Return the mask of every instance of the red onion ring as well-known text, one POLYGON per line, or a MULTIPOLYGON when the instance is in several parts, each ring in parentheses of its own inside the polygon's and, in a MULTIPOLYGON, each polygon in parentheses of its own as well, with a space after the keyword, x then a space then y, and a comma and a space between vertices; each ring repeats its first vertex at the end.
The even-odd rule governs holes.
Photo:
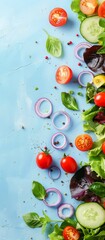
POLYGON ((42 118, 46 118, 50 116, 52 112, 52 105, 51 101, 47 98, 39 98, 35 104, 34 107, 34 109, 37 115, 42 118), (43 102, 46 101, 50 104, 50 108, 48 113, 42 113, 40 110, 40 106, 42 102, 43 102))
POLYGON ((72 217, 74 213, 74 207, 70 204, 66 203, 61 205, 60 205, 57 210, 58 216, 63 219, 72 217), (63 209, 69 209, 70 210, 69 214, 65 215, 64 213, 63 215, 63 209))
POLYGON ((61 175, 61 171, 59 167, 55 166, 51 166, 48 170, 48 174, 51 179, 54 180, 58 180, 56 179, 60 178, 61 175), (56 169, 58 173, 56 177, 53 177, 51 173, 53 170, 54 169, 55 170, 56 169), (51 172, 51 170, 52 170, 52 171, 51 172))
POLYGON ((58 199, 55 203, 49 204, 46 200, 46 198, 43 200, 44 204, 49 207, 53 207, 57 206, 61 203, 62 197, 61 193, 58 189, 54 188, 49 188, 45 191, 47 192, 45 193, 54 192, 57 194, 58 198, 58 199))
POLYGON ((69 127, 67 126, 69 126, 71 121, 70 118, 69 114, 64 111, 58 111, 54 113, 52 117, 52 121, 55 128, 59 130, 63 130, 67 128, 69 127), (63 125, 62 127, 58 127, 54 124, 56 123, 54 122, 56 117, 60 115, 63 115, 65 118, 65 125, 63 125))
POLYGON ((67 145, 67 140, 66 136, 62 133, 60 132, 58 132, 54 134, 51 139, 51 143, 54 148, 60 150, 64 149, 67 145), (57 136, 62 136, 64 139, 64 141, 62 145, 58 146, 55 144, 54 145, 54 141, 57 136))
MULTIPOLYGON (((86 85, 84 85, 81 81, 81 77, 83 74, 87 74, 91 75, 92 79, 94 76, 94 74, 92 72, 88 71, 83 71, 79 73, 78 77, 78 81, 81 86, 86 87, 86 85)), ((92 81, 89 82, 92 83, 92 81)))
POLYGON ((79 44, 75 46, 74 51, 74 53, 75 57, 81 61, 84 61, 83 57, 80 57, 78 54, 79 50, 80 50, 84 48, 88 48, 92 46, 91 44, 86 42, 81 42, 83 43, 79 43, 79 44))

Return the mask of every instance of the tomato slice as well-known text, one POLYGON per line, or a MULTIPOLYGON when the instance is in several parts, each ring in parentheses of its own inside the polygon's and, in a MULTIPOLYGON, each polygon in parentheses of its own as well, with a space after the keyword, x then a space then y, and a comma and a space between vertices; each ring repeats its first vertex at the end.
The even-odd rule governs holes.
POLYGON ((104 18, 105 18, 105 0, 98 8, 98 16, 104 18))
POLYGON ((105 142, 103 142, 102 145, 102 151, 105 155, 105 142))
POLYGON ((63 233, 64 240, 79 240, 80 238, 80 234, 78 230, 71 226, 68 226, 64 228, 63 233))
POLYGON ((78 136, 77 137, 75 140, 75 145, 77 148, 78 149, 81 151, 87 151, 91 149, 93 145, 93 141, 90 135, 86 134, 82 134, 78 136))
POLYGON ((50 24, 56 27, 59 27, 65 25, 67 21, 68 15, 67 17, 67 13, 64 9, 60 8, 55 8, 50 12, 49 16, 49 20, 50 24))
POLYGON ((73 76, 73 73, 71 69, 67 66, 63 65, 64 66, 60 66, 57 70, 56 75, 56 81, 60 84, 66 84, 70 82, 73 76))
POLYGON ((96 11, 98 7, 98 5, 97 0, 80 0, 80 8, 81 12, 87 15, 93 15, 96 11))

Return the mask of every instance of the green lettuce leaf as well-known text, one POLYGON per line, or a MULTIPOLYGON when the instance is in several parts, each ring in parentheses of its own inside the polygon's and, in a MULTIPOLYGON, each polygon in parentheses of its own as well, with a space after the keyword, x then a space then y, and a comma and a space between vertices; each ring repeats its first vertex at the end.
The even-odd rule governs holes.
POLYGON ((57 223, 54 227, 54 231, 50 234, 48 236, 50 240, 64 240, 63 236, 62 235, 63 230, 62 230, 58 225, 57 223))

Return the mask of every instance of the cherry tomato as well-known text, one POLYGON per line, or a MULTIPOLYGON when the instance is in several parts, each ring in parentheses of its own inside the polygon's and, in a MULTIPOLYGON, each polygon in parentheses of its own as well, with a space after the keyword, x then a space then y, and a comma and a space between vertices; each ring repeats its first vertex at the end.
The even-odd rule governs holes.
POLYGON ((77 148, 78 149, 81 151, 87 151, 91 149, 93 145, 93 141, 90 135, 86 134, 82 134, 78 136, 77 136, 75 140, 75 145, 77 148))
POLYGON ((64 157, 61 159, 60 164, 63 170, 68 173, 75 173, 76 172, 78 167, 76 161, 74 160, 75 159, 69 156, 66 156, 64 153, 64 157))
POLYGON ((105 18, 105 0, 98 8, 98 16, 104 18, 105 18))
POLYGON ((97 105, 99 107, 105 107, 105 92, 101 92, 97 93, 94 97, 94 101, 95 105, 97 105))
POLYGON ((38 167, 42 169, 46 169, 50 167, 52 163, 52 156, 49 154, 49 150, 47 150, 40 152, 36 157, 36 163, 38 167))
POLYGON ((56 27, 59 27, 65 25, 67 21, 68 16, 67 15, 66 11, 64 9, 60 8, 55 8, 50 12, 49 16, 49 20, 50 24, 56 27))
POLYGON ((91 15, 95 13, 98 7, 98 5, 97 0, 80 0, 80 8, 81 12, 87 15, 91 15))
POLYGON ((68 226, 64 228, 63 233, 64 240, 79 240, 80 239, 80 235, 79 231, 75 228, 71 226, 68 226))
POLYGON ((67 66, 63 65, 64 66, 61 66, 57 69, 56 74, 56 81, 60 84, 66 84, 70 82, 73 76, 73 73, 71 69, 67 66))
POLYGON ((105 142, 103 142, 102 146, 102 150, 105 155, 105 142))

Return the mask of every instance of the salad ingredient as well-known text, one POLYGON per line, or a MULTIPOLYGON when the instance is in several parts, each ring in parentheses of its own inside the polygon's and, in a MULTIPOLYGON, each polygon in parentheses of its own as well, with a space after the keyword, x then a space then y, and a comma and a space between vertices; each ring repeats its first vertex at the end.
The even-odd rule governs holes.
POLYGON ((68 156, 64 154, 63 158, 61 159, 60 164, 63 170, 68 173, 75 173, 77 170, 78 166, 77 165, 77 161, 76 163, 75 159, 70 156, 68 156))
POLYGON ((67 66, 63 65, 64 66, 61 66, 57 69, 56 74, 56 81, 60 84, 66 84, 70 82, 73 76, 73 73, 71 69, 67 66))
POLYGON ((102 151, 105 155, 105 140, 102 144, 102 151))
POLYGON ((31 212, 29 213, 24 215, 23 218, 26 224, 31 228, 35 228, 42 227, 42 221, 41 223, 40 218, 38 214, 33 212, 31 212))
POLYGON ((79 240, 80 239, 80 235, 79 231, 75 228, 71 226, 68 226, 64 228, 63 233, 64 240, 79 240))
POLYGON ((42 118, 46 118, 50 116, 52 112, 52 105, 51 101, 47 98, 39 98, 35 104, 34 107, 34 109, 37 115, 42 118), (49 111, 43 113, 42 111, 41 113, 40 107, 43 102, 48 102, 48 103, 50 106, 49 111))
POLYGON ((96 11, 98 7, 98 4, 96 0, 80 0, 80 8, 81 12, 82 12, 87 15, 89 16, 94 14, 96 11))
POLYGON ((67 140, 66 136, 62 133, 60 132, 58 132, 54 134, 53 135, 51 139, 51 143, 53 147, 59 150, 60 150, 64 149, 67 145, 67 140), (62 137, 63 138, 63 142, 61 145, 59 141, 58 140, 56 144, 55 138, 56 140, 56 137, 62 137))
POLYGON ((85 49, 92 46, 91 45, 90 43, 82 42, 83 43, 79 43, 79 44, 75 46, 74 51, 74 53, 75 57, 81 61, 84 61, 83 56, 80 56, 80 51, 83 49, 85 49))
POLYGON ((46 195, 44 199, 43 200, 44 204, 49 207, 53 207, 57 206, 61 203, 62 197, 61 193, 58 189, 54 188, 48 188, 46 191, 46 195), (54 203, 48 203, 46 197, 47 199, 48 193, 56 193, 58 197, 57 201, 54 203))
POLYGON ((105 54, 100 54, 96 53, 101 49, 101 46, 99 45, 94 45, 91 47, 86 49, 83 55, 85 63, 87 64, 88 68, 89 68, 94 72, 101 74, 101 73, 105 73, 105 54))
POLYGON ((93 103, 94 101, 94 96, 96 93, 96 89, 93 85, 93 84, 88 82, 86 88, 86 102, 89 103, 93 103))
POLYGON ((75 110, 73 111, 79 110, 77 102, 75 98, 68 93, 64 92, 61 93, 61 98, 63 105, 67 108, 71 110, 75 110))
POLYGON ((81 200, 87 202, 99 202, 100 204, 100 197, 96 196, 94 193, 89 190, 89 186, 94 182, 97 181, 102 182, 102 179, 99 177, 97 175, 93 170, 92 172, 90 166, 84 166, 80 168, 73 176, 70 181, 70 189, 71 197, 76 199, 80 201, 81 200))
POLYGON ((71 123, 71 121, 70 117, 68 113, 64 111, 59 111, 55 112, 52 116, 52 121, 55 128, 59 130, 63 130, 69 127, 71 123), (56 118, 60 115, 63 115, 65 118, 65 123, 64 121, 65 124, 61 127, 56 126, 55 122, 56 118))
POLYGON ((75 140, 75 145, 77 148, 78 149, 81 151, 87 151, 91 149, 93 145, 93 141, 91 136, 87 134, 80 134, 82 135, 78 135, 75 140))
POLYGON ((98 16, 102 18, 105 18, 105 1, 103 2, 102 2, 98 8, 98 16))
POLYGON ((71 7, 72 11, 78 14, 78 18, 81 22, 82 21, 87 17, 84 13, 81 12, 80 7, 80 0, 73 0, 71 3, 71 7))
POLYGON ((105 75, 104 74, 100 74, 96 76, 95 76, 92 81, 93 81, 94 84, 96 88, 98 88, 102 86, 104 83, 105 85, 105 75))
POLYGON ((47 52, 51 54, 53 56, 58 58, 61 57, 62 53, 62 45, 60 40, 59 39, 49 35, 45 30, 44 30, 46 33, 48 37, 47 36, 46 44, 46 48, 47 52))
POLYGON ((46 191, 42 184, 38 183, 40 182, 34 181, 32 183, 32 192, 35 197, 40 200, 43 200, 44 199, 46 195, 46 191))
POLYGON ((98 38, 99 34, 102 34, 100 33, 104 32, 104 28, 102 28, 99 24, 99 20, 101 19, 97 16, 94 16, 86 18, 82 23, 81 21, 80 30, 81 34, 83 37, 84 38, 89 42, 93 43, 97 43, 98 42, 98 38))
POLYGON ((99 107, 105 107, 105 92, 101 92, 97 93, 94 97, 94 103, 99 107))
POLYGON ((65 203, 61 205, 60 205, 57 210, 58 216, 63 219, 69 218, 73 216, 74 212, 74 208, 71 204, 65 203), (69 211, 69 213, 68 214, 64 214, 63 211, 66 209, 70 210, 69 211))
POLYGON ((92 202, 88 203, 83 203, 78 206, 76 210, 76 217, 78 222, 83 226, 87 228, 89 228, 94 229, 99 227, 105 223, 105 211, 102 206, 101 206, 97 203, 92 202))
POLYGON ((59 179, 61 175, 61 171, 60 168, 54 165, 55 166, 51 166, 48 170, 48 174, 49 176, 52 180, 56 180, 59 179), (55 173, 57 174, 52 174, 55 173))
POLYGON ((90 190, 98 196, 102 198, 105 197, 105 183, 97 182, 93 182, 95 183, 92 183, 89 187, 90 190))
POLYGON ((53 159, 52 161, 52 157, 49 153, 49 150, 47 149, 45 150, 41 150, 43 151, 39 153, 36 157, 36 163, 38 167, 42 169, 46 169, 50 167, 52 163, 53 159))
POLYGON ((67 17, 67 13, 64 9, 60 8, 56 8, 52 9, 49 15, 49 20, 50 24, 56 27, 59 27, 65 25, 67 21, 68 15, 67 17))
MULTIPOLYGON (((80 72, 78 76, 78 80, 79 84, 83 87, 84 87, 88 86, 82 82, 84 81, 80 79, 84 78, 83 77, 83 75, 87 75, 86 74, 91 76, 93 79, 93 75, 94 76, 92 72, 88 71, 85 70, 85 71, 80 72)), ((87 80, 88 82, 88 78, 87 76, 87 80)))

